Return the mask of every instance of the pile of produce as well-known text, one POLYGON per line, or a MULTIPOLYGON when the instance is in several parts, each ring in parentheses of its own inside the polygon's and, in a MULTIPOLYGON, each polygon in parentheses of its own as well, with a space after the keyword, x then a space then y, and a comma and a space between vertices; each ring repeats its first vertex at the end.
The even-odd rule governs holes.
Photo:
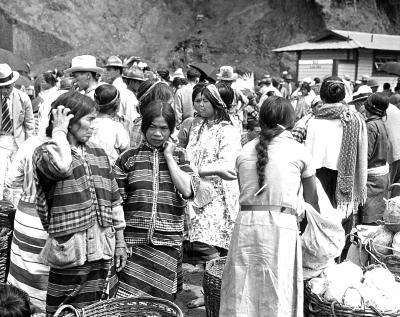
POLYGON ((400 283, 396 281, 394 275, 384 267, 376 266, 364 273, 360 267, 350 261, 346 261, 339 264, 334 264, 325 269, 321 275, 308 281, 311 292, 323 298, 328 301, 335 301, 343 305, 355 308, 362 309, 372 307, 382 312, 395 313, 400 313, 400 302, 398 298, 400 291, 400 283))
POLYGON ((380 254, 384 255, 388 255, 393 254, 400 257, 400 232, 394 233, 385 226, 387 225, 383 225, 378 227, 378 228, 372 237, 372 246, 374 250, 380 254))

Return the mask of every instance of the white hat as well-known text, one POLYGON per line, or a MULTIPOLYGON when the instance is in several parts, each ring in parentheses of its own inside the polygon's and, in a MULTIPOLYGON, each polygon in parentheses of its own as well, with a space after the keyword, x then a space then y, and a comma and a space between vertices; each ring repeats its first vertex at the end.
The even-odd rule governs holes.
POLYGON ((171 78, 173 80, 175 78, 181 78, 185 79, 185 78, 182 68, 177 68, 173 74, 171 78))
POLYGON ((8 64, 0 64, 0 86, 6 86, 11 84, 15 82, 19 77, 20 76, 18 72, 16 71, 12 71, 12 70, 8 64))
POLYGON ((369 86, 365 85, 363 85, 359 87, 355 93, 353 93, 353 96, 356 96, 360 94, 365 94, 369 93, 372 94, 372 90, 369 86))
POLYGON ((238 78, 238 74, 233 72, 233 67, 229 66, 221 66, 220 68, 220 72, 217 74, 216 75, 218 80, 229 81, 234 81, 238 78))
POLYGON ((103 69, 99 67, 97 67, 96 63, 96 59, 94 56, 90 55, 80 55, 82 56, 77 56, 73 58, 71 64, 71 68, 65 70, 65 73, 71 73, 80 71, 83 72, 89 72, 102 73, 103 69))

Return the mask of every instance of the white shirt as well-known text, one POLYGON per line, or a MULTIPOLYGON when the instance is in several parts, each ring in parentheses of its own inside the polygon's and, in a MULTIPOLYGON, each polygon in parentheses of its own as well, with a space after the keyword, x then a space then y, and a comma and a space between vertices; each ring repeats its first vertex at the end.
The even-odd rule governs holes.
POLYGON ((317 169, 324 167, 334 170, 338 170, 338 164, 343 134, 343 127, 341 121, 338 119, 331 120, 311 118, 308 124, 305 146, 309 149, 313 158, 315 167, 317 169))

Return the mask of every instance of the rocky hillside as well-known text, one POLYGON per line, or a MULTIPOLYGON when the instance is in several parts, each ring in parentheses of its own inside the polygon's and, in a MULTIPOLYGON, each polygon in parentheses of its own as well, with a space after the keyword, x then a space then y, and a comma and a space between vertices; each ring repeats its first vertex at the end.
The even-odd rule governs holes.
POLYGON ((382 33, 395 33, 400 30, 397 15, 393 13, 400 7, 395 1, 375 0, 197 0, 34 0, 18 0, 8 1, 2 0, 0 4, 0 25, 4 31, 0 38, 0 46, 11 49, 26 58, 37 72, 56 67, 65 69, 73 56, 88 53, 98 56, 100 64, 110 54, 131 55, 138 55, 151 66, 166 65, 172 68, 185 65, 192 61, 204 61, 215 65, 228 64, 247 70, 255 70, 257 74, 268 72, 276 74, 286 68, 295 71, 294 64, 295 56, 287 54, 276 55, 270 52, 274 48, 305 40, 326 28, 344 29, 382 33))

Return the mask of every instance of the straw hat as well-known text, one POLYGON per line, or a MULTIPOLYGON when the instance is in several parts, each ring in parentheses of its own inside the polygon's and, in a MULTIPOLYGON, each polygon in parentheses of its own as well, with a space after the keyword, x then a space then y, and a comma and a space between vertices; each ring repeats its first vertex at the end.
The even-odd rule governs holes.
POLYGON ((12 71, 11 67, 7 64, 0 64, 0 86, 6 86, 11 84, 15 82, 19 77, 20 76, 18 72, 16 71, 12 71))
POLYGON ((80 71, 83 72, 89 72, 102 73, 103 69, 99 67, 97 67, 96 63, 96 59, 94 56, 90 55, 80 55, 82 56, 77 56, 73 58, 71 64, 71 68, 65 70, 65 73, 72 73, 80 71))
POLYGON ((234 81, 238 78, 238 74, 233 72, 233 67, 229 66, 221 66, 220 68, 220 72, 217 74, 216 75, 218 80, 229 81, 234 81))
POLYGON ((122 69, 123 65, 122 60, 117 56, 110 56, 107 60, 106 65, 104 66, 109 67, 121 67, 122 69))

